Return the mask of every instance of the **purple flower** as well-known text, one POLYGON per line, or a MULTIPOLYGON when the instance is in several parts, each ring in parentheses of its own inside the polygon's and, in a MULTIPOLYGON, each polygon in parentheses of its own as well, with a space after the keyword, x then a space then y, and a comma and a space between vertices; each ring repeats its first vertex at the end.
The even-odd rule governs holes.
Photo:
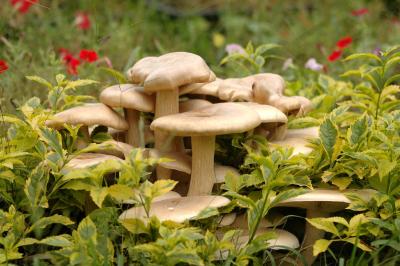
POLYGON ((245 54, 246 52, 245 50, 242 46, 238 44, 233 43, 231 44, 226 45, 225 50, 228 54, 229 55, 237 53, 241 54, 245 54))
POLYGON ((323 70, 324 66, 323 65, 318 63, 315 58, 310 58, 305 64, 305 68, 315 71, 319 71, 323 70))
POLYGON ((374 54, 378 56, 382 55, 381 54, 381 52, 382 50, 378 47, 377 47, 371 52, 374 54))

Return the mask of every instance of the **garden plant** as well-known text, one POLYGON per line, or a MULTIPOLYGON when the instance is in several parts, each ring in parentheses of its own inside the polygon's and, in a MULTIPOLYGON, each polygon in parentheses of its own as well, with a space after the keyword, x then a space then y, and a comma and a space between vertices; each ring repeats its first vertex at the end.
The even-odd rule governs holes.
POLYGON ((400 260, 400 52, 399 39, 389 31, 399 29, 397 1, 361 1, 357 4, 344 1, 299 1, 295 3, 272 1, 252 1, 244 5, 237 1, 198 1, 195 6, 171 1, 109 1, 65 1, 11 0, 0 7, 0 61, 0 265, 398 265, 400 260), (388 23, 392 28, 382 33, 375 23, 388 23), (270 20, 265 11, 281 13, 270 20), (129 8, 138 16, 134 19, 125 13, 129 8))

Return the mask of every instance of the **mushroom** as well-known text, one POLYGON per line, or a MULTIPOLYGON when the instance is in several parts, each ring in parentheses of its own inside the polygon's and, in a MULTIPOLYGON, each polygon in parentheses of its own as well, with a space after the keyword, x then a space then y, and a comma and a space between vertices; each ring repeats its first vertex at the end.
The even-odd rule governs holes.
POLYGON ((219 83, 218 92, 218 96, 221 100, 234 102, 235 101, 245 101, 250 102, 253 98, 253 92, 252 88, 253 84, 253 80, 252 77, 247 77, 245 78, 232 78, 223 80, 219 83))
MULTIPOLYGON (((132 82, 138 84, 143 84, 145 92, 153 93, 156 92, 155 115, 155 119, 167 115, 174 114, 179 112, 179 87, 184 85, 211 81, 215 79, 215 75, 209 68, 203 59, 199 56, 191 53, 183 52, 173 52, 157 57, 147 57, 140 60, 128 71, 128 75, 132 82)), ((155 130, 155 148, 161 150, 170 151, 165 136, 155 130)))
POLYGON ((180 87, 179 94, 181 95, 185 94, 206 95, 211 96, 218 97, 218 94, 219 84, 224 80, 217 78, 213 81, 204 83, 194 83, 190 84, 180 87))
POLYGON ((125 120, 127 121, 129 128, 126 137, 126 142, 131 145, 135 147, 140 147, 140 131, 139 126, 140 112, 150 112, 154 113, 154 100, 152 96, 148 95, 143 92, 143 88, 135 85, 129 84, 119 84, 107 88, 102 91, 100 95, 100 101, 105 104, 111 107, 123 108, 125 116, 125 120))
POLYGON ((241 133, 252 129, 258 126, 261 122, 257 113, 249 108, 245 106, 232 103, 219 103, 193 111, 162 117, 154 120, 151 125, 152 129, 170 133, 177 136, 190 136, 192 147, 192 175, 188 195, 193 196, 207 194, 211 192, 215 179, 214 166, 215 136, 224 134, 241 133))
MULTIPOLYGON (((308 219, 319 217, 330 217, 331 214, 345 209, 351 202, 343 193, 347 191, 342 192, 337 190, 329 189, 314 189, 309 192, 289 199, 281 202, 276 206, 283 207, 293 207, 306 209, 306 215, 308 219)), ((304 238, 302 243, 302 247, 305 248, 302 253, 308 265, 312 265, 315 259, 312 250, 312 246, 316 240, 320 239, 324 236, 324 231, 318 229, 306 222, 304 233, 304 238)), ((368 198, 371 194, 371 190, 358 190, 363 197, 368 198)))
POLYGON ((272 106, 250 102, 239 102, 236 104, 241 104, 253 109, 253 110, 257 112, 260 117, 262 124, 256 129, 255 133, 257 134, 261 133, 261 135, 265 135, 264 132, 265 130, 269 139, 273 139, 280 140, 284 138, 286 134, 287 128, 287 122, 288 120, 285 114, 278 109, 272 106))
MULTIPOLYGON (((117 141, 125 141, 127 137, 127 131, 121 130, 117 130, 109 127, 108 132, 112 137, 114 139, 117 141)), ((145 125, 144 128, 144 142, 145 144, 154 143, 154 135, 152 131, 150 130, 149 125, 145 125)))
MULTIPOLYGON (((286 248, 284 247, 287 247, 291 249, 295 249, 299 247, 300 245, 298 240, 296 236, 289 232, 285 230, 279 229, 275 229, 259 228, 256 232, 256 236, 264 233, 271 232, 275 233, 276 234, 276 238, 268 240, 267 242, 270 249, 277 250, 281 250, 286 248)), ((249 239, 249 233, 246 229, 246 231, 244 231, 242 235, 238 237, 237 241, 237 245, 242 248, 243 247, 248 243, 249 239)))
POLYGON ((89 103, 81 106, 74 107, 56 114, 52 119, 46 121, 46 126, 57 129, 60 129, 64 127, 64 124, 77 125, 82 125, 79 132, 83 135, 84 143, 78 143, 77 146, 78 148, 82 148, 88 144, 90 137, 89 135, 88 126, 101 125, 109 127, 120 130, 128 130, 128 125, 124 119, 117 113, 107 106, 101 103, 89 103))
POLYGON ((142 206, 128 209, 121 214, 119 218, 120 220, 129 219, 142 219, 146 222, 149 217, 155 216, 162 222, 169 220, 177 223, 182 223, 188 220, 193 219, 197 216, 204 210, 209 207, 214 208, 218 208, 223 207, 229 204, 230 200, 221 196, 193 196, 191 197, 182 197, 153 202, 150 208, 149 215, 148 217, 145 210, 142 206))
POLYGON ((319 134, 319 127, 309 127, 311 128, 297 129, 291 129, 287 130, 285 138, 281 140, 271 141, 272 147, 277 146, 281 146, 289 148, 293 148, 292 156, 302 153, 303 154, 308 154, 312 151, 312 147, 308 147, 309 141, 307 140, 314 138, 318 138, 319 134))

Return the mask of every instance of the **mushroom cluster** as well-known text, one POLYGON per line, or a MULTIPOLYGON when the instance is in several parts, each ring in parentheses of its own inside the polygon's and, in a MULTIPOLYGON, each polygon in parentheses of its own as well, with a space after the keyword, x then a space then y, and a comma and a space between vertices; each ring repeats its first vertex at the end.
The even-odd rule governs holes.
MULTIPOLYGON (((221 196, 210 196, 215 184, 224 183, 224 177, 227 172, 238 174, 235 168, 214 163, 215 141, 217 135, 249 132, 261 135, 270 141, 271 147, 280 146, 294 147, 294 153, 308 153, 307 139, 318 137, 318 128, 295 130, 287 129, 288 116, 299 116, 308 112, 312 106, 308 99, 298 96, 287 97, 283 94, 285 83, 281 76, 269 73, 259 74, 241 78, 218 79, 200 56, 185 52, 175 52, 156 57, 147 57, 138 61, 127 72, 130 84, 118 84, 107 88, 102 91, 99 98, 101 103, 89 104, 72 108, 57 114, 47 122, 47 126, 59 129, 66 124, 81 125, 78 148, 84 148, 90 141, 89 128, 98 125, 106 126, 110 134, 115 137, 113 141, 109 141, 113 148, 99 153, 82 154, 69 163, 68 167, 78 169, 111 159, 121 160, 134 148, 145 148, 145 156, 156 158, 168 158, 172 161, 164 161, 157 166, 155 177, 159 179, 175 178, 173 171, 178 172, 177 176, 191 176, 179 184, 172 198, 168 197, 159 199, 152 205, 151 214, 157 215, 161 220, 173 220, 179 223, 192 218, 207 206, 220 207, 227 205, 229 200, 221 196)), ((297 238, 281 230, 280 245, 298 247, 297 238), (281 239, 289 239, 287 243, 281 239)), ((143 207, 135 207, 123 213, 120 218, 144 218, 143 207)), ((235 226, 245 223, 242 218, 231 217, 232 222, 226 223, 235 226)))

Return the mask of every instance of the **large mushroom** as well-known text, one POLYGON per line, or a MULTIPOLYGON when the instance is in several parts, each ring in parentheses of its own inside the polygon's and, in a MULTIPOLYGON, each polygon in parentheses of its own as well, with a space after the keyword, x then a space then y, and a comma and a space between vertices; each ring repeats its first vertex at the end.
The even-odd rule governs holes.
POLYGON ((64 127, 64 124, 75 125, 81 125, 80 132, 83 136, 83 142, 78 143, 78 148, 82 148, 88 144, 90 138, 89 135, 88 126, 101 125, 112 128, 120 130, 127 130, 128 126, 127 122, 117 113, 107 106, 101 103, 88 103, 81 106, 74 107, 56 114, 50 119, 46 121, 46 126, 57 129, 60 129, 64 127))
POLYGON ((215 181, 214 164, 215 140, 215 136, 219 135, 246 132, 258 126, 261 122, 257 113, 249 108, 245 106, 232 103, 220 103, 189 112, 172 115, 159 118, 153 121, 151 125, 152 129, 163 131, 178 136, 190 136, 192 145, 192 175, 188 195, 192 196, 197 195, 210 194, 215 181))
POLYGON ((100 101, 105 104, 111 107, 123 108, 125 116, 125 120, 127 121, 129 128, 126 137, 126 142, 131 145, 135 147, 140 147, 140 135, 141 133, 139 127, 140 112, 154 112, 154 98, 149 95, 144 93, 142 87, 131 84, 119 84, 107 88, 102 91, 100 95, 100 101))
MULTIPOLYGON (((201 57, 192 53, 182 52, 173 52, 157 57, 147 57, 140 60, 128 71, 128 75, 132 82, 138 84, 143 84, 144 91, 150 93, 156 93, 155 114, 155 119, 167 115, 179 113, 179 87, 189 84, 207 82, 214 80, 215 76, 201 57)), ((161 134, 155 129, 155 148, 166 151, 170 151, 165 135, 161 134)))
MULTIPOLYGON (((345 209, 349 205, 351 201, 345 196, 344 191, 329 189, 314 189, 309 192, 292 198, 281 202, 276 206, 281 207, 293 207, 306 209, 306 214, 307 218, 326 217, 330 217, 331 214, 345 209)), ((312 247, 316 240, 324 237, 324 231, 317 229, 310 224, 306 223, 302 245, 304 249, 302 253, 308 265, 312 265, 315 259, 312 251, 312 247)), ((371 194, 371 190, 363 190, 361 191, 357 191, 361 193, 362 197, 369 198, 371 194)))

